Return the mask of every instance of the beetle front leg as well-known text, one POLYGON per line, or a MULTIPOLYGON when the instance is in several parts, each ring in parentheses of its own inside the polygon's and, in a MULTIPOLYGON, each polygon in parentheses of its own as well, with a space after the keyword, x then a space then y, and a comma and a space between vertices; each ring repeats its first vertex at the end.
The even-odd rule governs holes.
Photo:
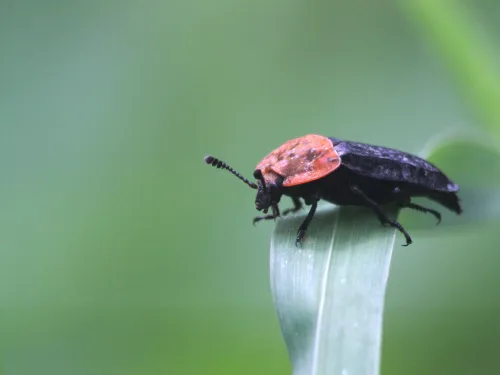
POLYGON ((361 189, 354 185, 350 187, 351 191, 356 194, 365 201, 368 206, 372 208, 372 209, 379 219, 382 224, 387 224, 401 232, 404 236, 406 240, 406 244, 402 246, 409 246, 413 241, 408 233, 400 223, 395 220, 389 219, 385 213, 381 209, 378 203, 369 198, 361 189))
POLYGON ((311 207, 307 216, 300 226, 298 231, 297 233, 296 242, 296 246, 297 246, 301 245, 302 241, 305 236, 307 232, 308 227, 313 218, 317 208, 317 204, 319 200, 320 199, 316 198, 315 199, 311 205, 311 207))
POLYGON ((272 207, 271 205, 273 213, 268 215, 256 217, 253 219, 253 223, 254 225, 258 222, 262 220, 274 220, 278 217, 280 216, 279 208, 277 204, 273 204, 272 207))

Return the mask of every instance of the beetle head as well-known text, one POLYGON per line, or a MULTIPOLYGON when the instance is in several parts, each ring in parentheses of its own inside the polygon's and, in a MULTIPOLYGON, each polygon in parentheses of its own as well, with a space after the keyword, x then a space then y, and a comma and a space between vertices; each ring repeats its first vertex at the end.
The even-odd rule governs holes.
POLYGON ((282 194, 281 191, 280 186, 282 182, 280 179, 277 179, 273 182, 266 182, 264 178, 260 169, 256 169, 254 173, 254 177, 258 180, 258 185, 256 199, 255 201, 256 209, 265 213, 269 212, 268 211, 269 207, 276 206, 280 199, 282 194))
POLYGON ((258 181, 258 185, 250 181, 245 178, 224 162, 212 156, 208 156, 204 158, 206 163, 215 167, 227 170, 241 180, 251 188, 257 190, 257 193, 255 202, 257 210, 267 213, 269 208, 271 207, 276 215, 279 215, 277 204, 279 203, 282 193, 281 191, 283 182, 283 178, 280 176, 271 172, 266 172, 266 180, 260 168, 254 171, 254 176, 258 181))

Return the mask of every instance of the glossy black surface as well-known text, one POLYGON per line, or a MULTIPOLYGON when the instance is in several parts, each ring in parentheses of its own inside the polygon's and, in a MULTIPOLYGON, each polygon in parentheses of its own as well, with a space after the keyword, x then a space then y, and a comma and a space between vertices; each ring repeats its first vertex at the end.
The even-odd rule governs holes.
POLYGON ((457 192, 459 187, 454 183, 441 171, 435 166, 429 162, 414 155, 397 150, 389 148, 348 141, 344 141, 334 138, 329 138, 332 142, 337 152, 342 160, 342 165, 346 167, 351 171, 364 176, 387 181, 412 183, 433 190, 447 192, 457 192))

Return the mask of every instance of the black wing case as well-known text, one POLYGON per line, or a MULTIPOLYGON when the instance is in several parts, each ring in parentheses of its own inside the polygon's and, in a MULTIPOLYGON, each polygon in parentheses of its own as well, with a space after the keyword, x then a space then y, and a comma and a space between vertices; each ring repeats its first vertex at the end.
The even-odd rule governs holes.
POLYGON ((401 182, 419 185, 428 189, 443 192, 457 192, 459 187, 454 183, 442 172, 432 164, 418 157, 398 150, 377 146, 354 142, 340 140, 335 138, 329 138, 332 142, 337 152, 342 160, 342 164, 350 170, 354 172, 367 177, 390 181, 401 182))

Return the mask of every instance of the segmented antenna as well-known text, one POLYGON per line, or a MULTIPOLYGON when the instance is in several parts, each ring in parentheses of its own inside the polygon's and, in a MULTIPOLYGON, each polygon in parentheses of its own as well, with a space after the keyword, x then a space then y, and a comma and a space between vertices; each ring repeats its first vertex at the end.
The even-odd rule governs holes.
POLYGON ((213 166, 217 168, 222 168, 227 170, 237 177, 253 189, 257 189, 257 185, 254 183, 245 178, 228 165, 224 162, 212 156, 206 156, 204 159, 206 163, 213 166))

